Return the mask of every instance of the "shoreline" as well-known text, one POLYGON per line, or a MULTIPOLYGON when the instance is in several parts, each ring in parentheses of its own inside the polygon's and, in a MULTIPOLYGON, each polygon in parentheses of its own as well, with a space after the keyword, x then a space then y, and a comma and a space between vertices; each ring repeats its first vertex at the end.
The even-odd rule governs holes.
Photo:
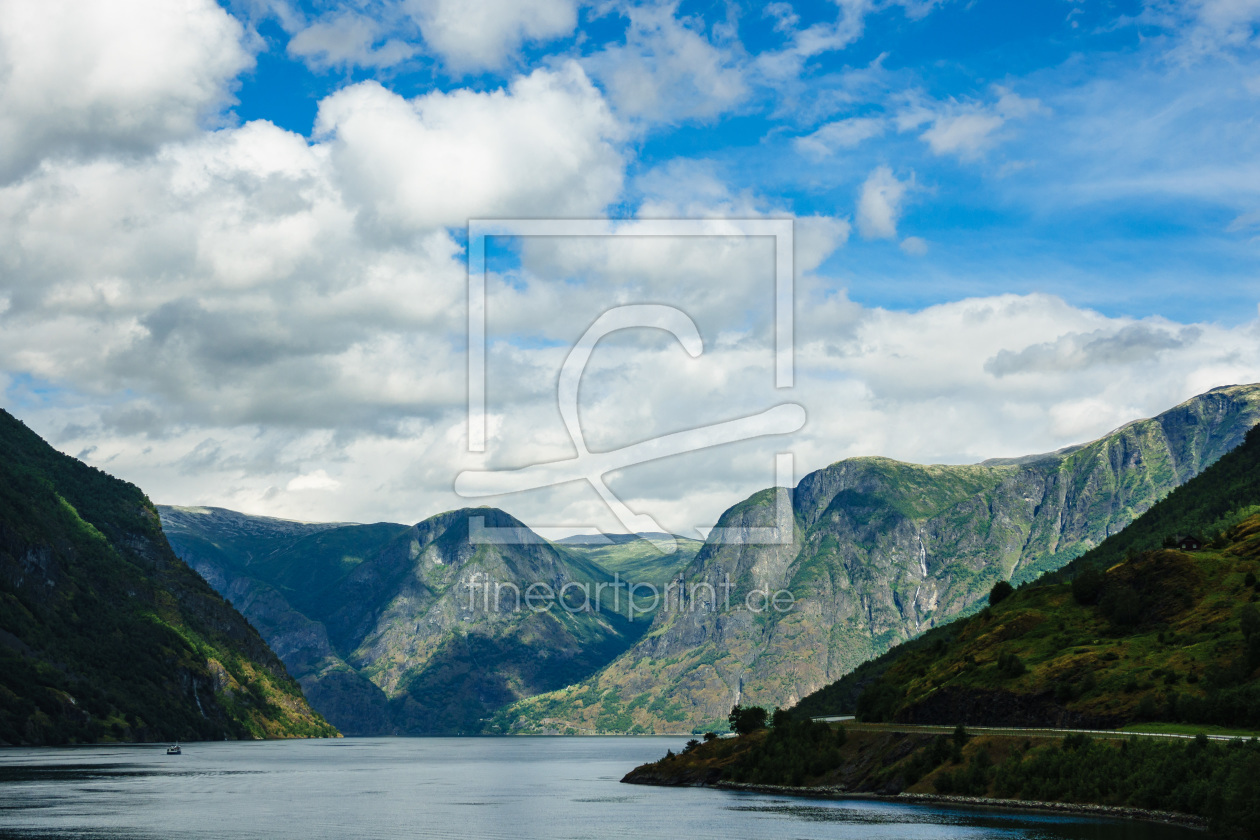
MULTIPOLYGON (((1086 803, 1054 802, 918 793, 882 794, 871 792, 853 792, 834 787, 800 787, 723 782, 686 784, 681 786, 712 788, 731 791, 817 799, 871 801, 897 804, 920 805, 948 805, 1009 811, 1043 813, 1052 812, 1118 819, 1134 819, 1177 826, 1206 832, 1209 826, 1206 819, 1182 813, 1121 806, 1110 806, 1086 803)), ((649 782, 633 781, 626 784, 653 784, 649 782)))

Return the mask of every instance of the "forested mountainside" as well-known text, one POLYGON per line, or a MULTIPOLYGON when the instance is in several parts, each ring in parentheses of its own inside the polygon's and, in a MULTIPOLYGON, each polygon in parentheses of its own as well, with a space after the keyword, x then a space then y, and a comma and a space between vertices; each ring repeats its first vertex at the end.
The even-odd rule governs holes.
POLYGON ((56 451, 7 412, 0 411, 0 741, 9 744, 50 744, 107 741, 152 741, 337 735, 336 730, 308 706, 297 683, 246 619, 173 553, 162 532, 156 509, 139 489, 56 451))

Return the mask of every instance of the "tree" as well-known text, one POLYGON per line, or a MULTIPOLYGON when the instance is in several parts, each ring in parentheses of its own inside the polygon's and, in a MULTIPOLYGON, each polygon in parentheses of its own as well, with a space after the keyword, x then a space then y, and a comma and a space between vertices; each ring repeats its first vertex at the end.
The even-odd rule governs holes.
POLYGON ((998 581, 992 588, 989 594, 989 602, 990 606, 996 605, 1014 593, 1014 589, 1010 583, 1006 581, 998 581))
POLYGON ((1015 653, 1004 653, 999 655, 997 662, 997 668, 999 672, 1005 676, 1014 678, 1022 675, 1027 671, 1026 667, 1020 658, 1015 653))
POLYGON ((1072 580, 1072 588, 1073 596, 1077 603, 1086 606, 1095 604, 1101 596, 1105 581, 1102 573, 1095 569, 1085 569, 1072 580))
POLYGON ((728 720, 731 730, 740 735, 747 734, 757 730, 766 728, 768 714, 765 708, 754 706, 744 707, 737 705, 732 708, 728 720))

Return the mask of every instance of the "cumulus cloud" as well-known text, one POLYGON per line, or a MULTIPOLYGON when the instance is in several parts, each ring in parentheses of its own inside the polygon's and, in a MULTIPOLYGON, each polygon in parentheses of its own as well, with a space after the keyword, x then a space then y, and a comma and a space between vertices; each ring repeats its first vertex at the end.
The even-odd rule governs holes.
MULTIPOLYGON (((850 455, 881 454, 918 461, 963 461, 1049 450, 1094 436, 1215 385, 1260 379, 1260 336, 1254 323, 1231 329, 1111 318, 1040 295, 972 299, 903 313, 859 306, 809 272, 848 235, 843 219, 801 220, 798 225, 797 386, 786 393, 773 387, 773 243, 727 236, 716 218, 712 238, 533 239, 522 242, 518 261, 491 267, 488 377, 490 450, 484 458, 466 453, 462 318, 466 273, 457 244, 440 227, 406 240, 382 239, 354 221, 361 205, 345 196, 336 154, 266 123, 253 123, 169 148, 145 163, 63 164, 0 192, 4 289, 11 307, 0 315, 0 367, 57 385, 64 397, 23 413, 35 428, 91 462, 141 484, 160 502, 212 504, 303 519, 408 521, 470 502, 453 494, 452 479, 463 468, 515 466, 571 456, 573 448, 556 409, 556 374, 572 341, 610 304, 647 301, 677 304, 698 320, 706 351, 694 359, 660 331, 643 331, 601 342, 584 376, 580 407, 589 445, 599 451, 764 410, 787 400, 803 403, 811 420, 798 436, 756 440, 623 470, 609 478, 615 491, 674 531, 712 523, 726 506, 773 481, 774 452, 793 451, 798 475, 850 455)), ((617 525, 590 489, 578 484, 493 500, 535 525, 617 525)), ((742 199, 709 184, 714 207, 738 207, 742 199)))
POLYGON ((622 128, 578 64, 568 63, 554 70, 539 70, 514 80, 507 88, 483 93, 466 90, 434 92, 409 101, 374 82, 364 82, 338 91, 321 102, 315 130, 331 155, 346 194, 359 204, 371 220, 404 229, 465 225, 471 217, 581 216, 599 213, 620 193, 624 163, 618 144, 622 128))
POLYGON ((380 68, 393 66, 415 56, 420 50, 419 46, 393 34, 393 29, 379 19, 349 11, 342 11, 316 20, 297 31, 288 42, 287 51, 290 55, 303 59, 313 68, 321 70, 337 67, 361 67, 380 68))
POLYGON ((606 88, 618 112, 626 117, 661 122, 712 118, 732 108, 745 98, 749 91, 735 46, 717 42, 703 31, 703 21, 677 17, 677 2, 662 5, 632 6, 624 10, 630 21, 624 44, 607 48, 586 59, 586 66, 606 88))
POLYGON ((0 5, 0 183, 28 172, 42 157, 89 156, 103 152, 147 152, 172 139, 190 137, 229 100, 231 83, 254 60, 243 44, 245 33, 240 24, 212 0, 121 0, 109 3, 83 3, 72 0, 10 0, 0 5))
MULTIPOLYGON (((729 182, 720 164, 688 159, 656 165, 624 185, 631 154, 625 122, 704 120, 743 106, 757 86, 782 84, 811 57, 853 42, 874 2, 840 2, 836 21, 802 27, 786 3, 768 9, 788 47, 756 61, 743 54, 730 29, 679 17, 673 4, 636 10, 616 62, 596 49, 581 65, 557 60, 506 81, 406 98, 373 81, 349 85, 322 101, 315 135, 308 139, 263 121, 203 131, 249 58, 243 30, 208 0, 175 7, 118 4, 133 34, 84 14, 32 19, 33 42, 70 54, 56 62, 17 39, 34 7, 16 0, 0 8, 0 154, 13 178, 0 184, 0 384, 23 418, 63 448, 142 485, 159 502, 215 504, 300 519, 409 521, 466 503, 451 488, 459 470, 569 457, 574 449, 557 411, 556 375, 573 340, 610 305, 645 301, 677 306, 695 318, 705 351, 694 359, 661 330, 632 330, 600 342, 583 377, 579 408, 589 445, 604 450, 798 401, 811 418, 803 431, 620 470, 609 482, 633 506, 679 532, 713 521, 726 506, 773 481, 774 453, 793 451, 798 476, 845 456, 879 454, 919 461, 968 461, 1047 450, 1093 437, 1215 385, 1260 379, 1260 327, 1111 318, 1044 295, 973 298, 904 312, 860 306, 820 271, 850 235, 850 220, 825 214, 796 220, 796 386, 774 387, 774 242, 743 237, 721 217, 791 217, 791 207, 729 182), (634 217, 608 224, 639 236, 527 238, 494 253, 488 277, 488 432, 491 448, 484 456, 467 453, 464 328, 467 270, 457 229, 471 217, 596 216, 628 206, 634 217), (648 235, 653 219, 706 218, 706 237, 648 235), (62 98, 25 96, 12 79, 62 98)), ((323 17, 289 20, 291 52, 319 69, 396 65, 423 47, 454 73, 510 65, 522 46, 572 33, 574 2, 482 3, 461 17, 452 3, 354 4, 323 17)), ((967 158, 990 150, 1036 103, 997 89, 975 101, 916 101, 891 116, 836 119, 794 142, 802 154, 833 155, 895 128, 921 136, 931 152, 967 158)), ((879 165, 861 187, 853 222, 866 239, 897 239, 903 252, 922 255, 929 244, 897 230, 915 179, 908 170, 879 165)), ((617 525, 589 487, 576 484, 496 501, 534 525, 617 525)), ((822 113, 854 113, 848 87, 822 113)), ((903 4, 908 16, 925 13, 931 2, 903 4)))
POLYGON ((379 410, 412 412, 442 393, 453 403, 463 391, 459 377, 444 379, 443 322, 463 299, 456 246, 445 231, 432 231, 403 247, 381 248, 358 235, 325 151, 266 123, 253 123, 172 148, 143 162, 46 165, 38 176, 0 190, 0 246, 9 267, 2 282, 12 301, 0 339, 4 367, 99 395, 130 392, 156 400, 146 413, 128 418, 130 428, 147 416, 149 434, 184 423, 263 423, 323 427, 331 420, 354 427, 389 422, 379 410))
POLYGON ((465 0, 404 0, 402 6, 418 23, 428 48, 441 57, 448 67, 460 71, 501 68, 524 43, 545 41, 572 33, 577 25, 577 0, 480 0, 471 4, 465 0))
POLYGON ((0 345, 3 367, 100 395, 130 392, 155 400, 146 412, 117 419, 119 429, 160 434, 175 426, 268 423, 305 428, 387 428, 401 417, 434 416, 462 403, 464 384, 452 334, 461 334, 467 270, 447 226, 463 227, 471 216, 598 213, 620 188, 622 160, 608 135, 617 127, 579 68, 537 72, 498 92, 434 94, 409 102, 370 83, 334 94, 321 112, 322 141, 314 144, 263 121, 209 133, 137 160, 46 163, 37 175, 0 189, 0 293, 8 303, 0 345))
POLYGON ((331 68, 382 68, 396 65, 423 53, 435 58, 447 72, 454 75, 501 70, 512 65, 523 46, 571 35, 577 26, 577 0, 396 0, 360 0, 311 17, 279 0, 274 0, 272 10, 292 34, 286 51, 320 72, 331 68))
POLYGON ((913 178, 903 181, 899 180, 887 165, 878 167, 869 174, 861 189, 856 211, 857 228, 864 238, 871 239, 891 238, 896 236, 897 228, 906 194, 914 185, 913 178))

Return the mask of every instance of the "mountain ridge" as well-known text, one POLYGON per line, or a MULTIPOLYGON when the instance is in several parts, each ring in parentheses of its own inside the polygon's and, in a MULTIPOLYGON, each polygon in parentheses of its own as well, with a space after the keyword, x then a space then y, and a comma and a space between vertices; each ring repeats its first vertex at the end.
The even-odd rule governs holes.
POLYGON ((1260 584, 1260 429, 1251 429, 1244 443, 1152 507, 1126 529, 1067 566, 1002 597, 977 616, 961 618, 891 650, 801 701, 796 710, 805 715, 835 714, 840 707, 871 720, 1106 727, 1153 720, 1260 727, 1260 680, 1250 677, 1260 665, 1260 584), (1177 547, 1176 536, 1195 532, 1203 536, 1177 547))
POLYGON ((540 614, 512 609, 530 584, 542 582, 559 591, 567 582, 612 586, 617 576, 590 558, 614 552, 621 570, 647 570, 662 578, 695 553, 683 550, 677 561, 653 562, 651 544, 641 539, 603 546, 552 544, 534 537, 520 545, 472 544, 468 524, 476 516, 486 528, 510 529, 527 536, 533 533, 507 513, 491 508, 469 508, 438 514, 412 526, 390 524, 325 526, 307 533, 262 517, 243 530, 240 514, 230 511, 162 506, 163 525, 175 549, 217 589, 238 604, 296 674, 312 703, 348 734, 446 734, 479 732, 486 718, 515 699, 583 679, 622 650, 648 626, 643 616, 632 622, 607 602, 591 614, 572 613, 559 606, 540 614), (501 609, 490 609, 488 583, 495 583, 501 609))
MULTIPOLYGON (((794 532, 791 546, 707 543, 683 573, 688 584, 734 582, 737 597, 760 585, 791 592, 796 603, 786 615, 760 615, 739 607, 725 612, 681 611, 659 614, 642 640, 598 674, 579 685, 521 702, 497 716, 494 726, 505 731, 649 731, 722 728, 727 710, 738 701, 788 706, 887 649, 977 605, 997 580, 1025 581, 1062 566, 1119 531, 1158 500, 1234 447, 1260 418, 1260 385, 1215 388, 1154 417, 1126 424, 1105 437, 1043 457, 967 465, 913 465, 878 457, 846 459, 805 476, 792 493, 794 532)), ((766 489, 729 508, 718 524, 729 533, 774 525, 773 492, 766 489)))

